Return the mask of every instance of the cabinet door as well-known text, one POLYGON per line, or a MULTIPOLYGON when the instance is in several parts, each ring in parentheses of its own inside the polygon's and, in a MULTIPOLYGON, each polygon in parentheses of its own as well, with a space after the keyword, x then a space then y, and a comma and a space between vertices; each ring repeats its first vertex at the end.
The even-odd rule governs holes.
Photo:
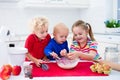
POLYGON ((89 4, 89 0, 63 0, 65 1, 69 4, 76 5, 88 5, 89 4))
POLYGON ((105 53, 104 55, 105 51, 105 48, 108 47, 114 47, 119 49, 119 45, 117 44, 106 43, 98 42, 98 52, 103 59, 104 59, 105 53))
POLYGON ((57 7, 60 8, 58 7, 62 8, 60 7, 65 8, 88 8, 89 4, 89 0, 26 0, 25 5, 25 7, 32 7, 30 6, 35 7, 50 7, 55 8, 57 7))

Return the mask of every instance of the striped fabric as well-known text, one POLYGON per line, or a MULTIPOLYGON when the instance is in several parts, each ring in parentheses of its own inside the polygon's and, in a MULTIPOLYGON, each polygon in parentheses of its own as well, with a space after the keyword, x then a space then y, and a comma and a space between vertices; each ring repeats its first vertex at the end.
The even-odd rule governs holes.
POLYGON ((84 52, 82 53, 87 53, 91 50, 92 50, 96 51, 96 55, 94 59, 95 60, 99 59, 100 57, 97 51, 97 47, 98 43, 96 41, 92 41, 89 39, 88 38, 87 44, 85 46, 81 48, 78 42, 77 41, 73 41, 70 47, 70 52, 79 51, 84 52))

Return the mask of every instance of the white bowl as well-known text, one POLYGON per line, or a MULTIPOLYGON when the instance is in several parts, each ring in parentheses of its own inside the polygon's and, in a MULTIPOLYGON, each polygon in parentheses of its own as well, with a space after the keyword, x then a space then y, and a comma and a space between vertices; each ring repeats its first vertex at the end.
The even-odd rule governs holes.
POLYGON ((63 57, 59 60, 56 60, 57 64, 60 68, 67 69, 71 69, 76 67, 79 61, 79 59, 70 60, 70 59, 63 57))

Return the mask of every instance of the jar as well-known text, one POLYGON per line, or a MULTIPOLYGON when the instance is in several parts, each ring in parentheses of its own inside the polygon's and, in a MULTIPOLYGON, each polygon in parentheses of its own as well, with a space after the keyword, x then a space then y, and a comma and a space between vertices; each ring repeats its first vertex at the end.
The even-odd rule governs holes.
POLYGON ((107 47, 105 48, 104 59, 108 61, 117 62, 118 64, 118 59, 119 53, 118 48, 114 47, 107 47))

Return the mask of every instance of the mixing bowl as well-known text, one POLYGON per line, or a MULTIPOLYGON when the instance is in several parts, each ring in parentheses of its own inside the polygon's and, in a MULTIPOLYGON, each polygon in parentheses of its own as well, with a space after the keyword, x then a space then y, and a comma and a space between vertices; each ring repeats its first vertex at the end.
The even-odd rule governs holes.
POLYGON ((66 58, 68 57, 63 57, 61 58, 56 60, 57 64, 60 68, 67 69, 71 69, 76 67, 79 61, 79 59, 78 58, 73 60, 66 58))

